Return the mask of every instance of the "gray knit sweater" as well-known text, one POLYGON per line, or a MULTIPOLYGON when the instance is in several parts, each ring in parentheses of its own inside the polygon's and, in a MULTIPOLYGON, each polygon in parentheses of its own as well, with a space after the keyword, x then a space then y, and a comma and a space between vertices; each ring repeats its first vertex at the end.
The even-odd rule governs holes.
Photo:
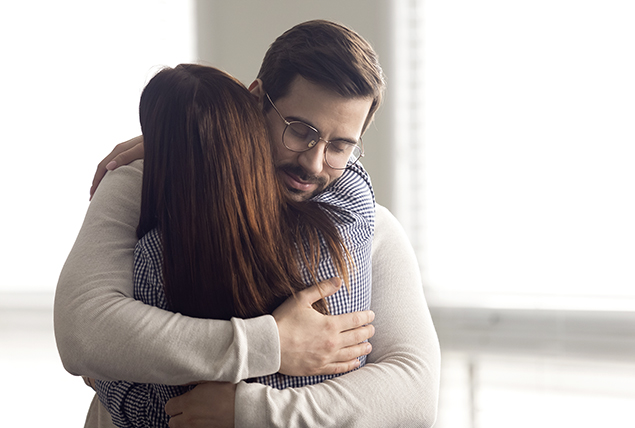
MULTIPOLYGON (((389 211, 378 205, 372 253, 373 294, 371 308, 375 313, 376 334, 371 340, 373 350, 363 368, 331 380, 307 387, 276 390, 262 384, 246 383, 241 380, 277 372, 280 364, 279 338, 275 321, 269 315, 247 320, 221 321, 189 318, 147 305, 133 299, 132 268, 142 180, 142 160, 107 174, 94 196, 77 239, 60 276, 55 299, 55 334, 62 362, 69 373, 107 380, 125 380, 149 383, 184 384, 203 379, 238 383, 235 407, 235 426, 309 427, 431 427, 436 417, 440 364, 439 345, 423 293, 416 259, 404 231, 389 211), (188 331, 187 338, 178 331, 188 331)), ((86 427, 110 426, 103 409, 94 401, 86 427)))

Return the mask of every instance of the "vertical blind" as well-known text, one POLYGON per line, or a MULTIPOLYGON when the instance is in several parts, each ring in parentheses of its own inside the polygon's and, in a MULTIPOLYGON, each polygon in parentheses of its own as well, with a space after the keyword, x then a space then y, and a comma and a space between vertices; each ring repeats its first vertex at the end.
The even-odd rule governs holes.
POLYGON ((561 0, 518 1, 484 0, 476 2, 464 0, 424 1, 404 0, 397 2, 398 83, 397 138, 399 203, 396 211, 405 226, 420 258, 425 286, 432 302, 493 303, 505 305, 635 309, 635 167, 635 25, 635 3, 627 0, 585 1, 561 0))

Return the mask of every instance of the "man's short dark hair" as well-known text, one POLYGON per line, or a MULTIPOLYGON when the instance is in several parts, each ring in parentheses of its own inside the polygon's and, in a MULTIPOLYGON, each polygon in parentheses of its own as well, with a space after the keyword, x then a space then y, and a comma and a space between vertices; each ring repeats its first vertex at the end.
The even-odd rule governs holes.
MULTIPOLYGON (((299 24, 284 33, 273 42, 265 55, 258 76, 262 81, 265 90, 274 101, 287 95, 290 85, 298 75, 312 82, 335 92, 345 97, 368 97, 374 99, 363 127, 364 131, 372 120, 376 111, 381 103, 385 84, 384 76, 377 55, 369 43, 354 31, 342 25, 324 20, 314 20, 299 24)), ((265 102, 265 112, 269 109, 269 105, 265 102)))

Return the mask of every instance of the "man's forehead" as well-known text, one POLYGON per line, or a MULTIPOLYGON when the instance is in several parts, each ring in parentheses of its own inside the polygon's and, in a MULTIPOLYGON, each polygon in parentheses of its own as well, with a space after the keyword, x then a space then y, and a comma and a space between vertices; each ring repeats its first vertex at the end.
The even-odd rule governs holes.
POLYGON ((328 119, 338 115, 340 122, 346 121, 363 124, 370 110, 372 103, 372 97, 352 97, 344 96, 331 89, 297 76, 289 87, 287 94, 275 101, 276 106, 280 109, 282 114, 289 120, 293 119, 301 121, 317 128, 321 125, 319 119, 328 119))

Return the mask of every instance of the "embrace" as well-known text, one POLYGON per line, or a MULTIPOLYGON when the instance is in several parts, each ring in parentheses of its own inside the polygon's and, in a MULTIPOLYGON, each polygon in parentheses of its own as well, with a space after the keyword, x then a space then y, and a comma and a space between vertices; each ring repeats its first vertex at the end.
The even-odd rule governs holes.
POLYGON ((299 24, 277 38, 267 52, 255 81, 247 88, 223 71, 190 63, 160 71, 143 90, 139 110, 143 135, 120 145, 99 166, 91 193, 92 201, 81 230, 60 276, 55 301, 55 334, 62 362, 69 373, 84 376, 97 393, 87 416, 86 427, 409 427, 431 427, 435 422, 439 383, 439 343, 424 299, 418 265, 407 238, 393 215, 375 203, 370 179, 360 162, 364 153, 363 136, 381 103, 385 82, 375 51, 359 34, 339 24, 320 20, 299 24))

